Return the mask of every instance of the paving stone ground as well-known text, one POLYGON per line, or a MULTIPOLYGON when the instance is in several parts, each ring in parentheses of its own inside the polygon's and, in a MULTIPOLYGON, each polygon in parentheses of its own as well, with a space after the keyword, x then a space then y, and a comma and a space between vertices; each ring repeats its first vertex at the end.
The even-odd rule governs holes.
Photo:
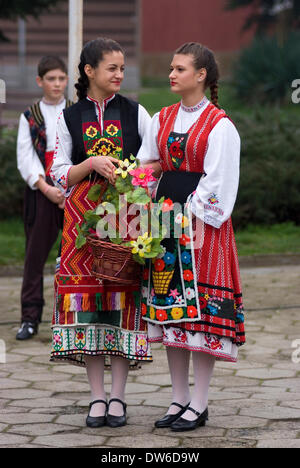
MULTIPOLYGON (((49 356, 51 335, 50 326, 53 293, 51 275, 45 278, 45 291, 46 304, 43 322, 38 335, 28 342, 17 342, 15 337, 19 324, 19 301, 21 277, 0 277, 0 344, 5 346, 5 353, 0 354, 0 447, 121 447, 163 448, 246 447, 260 448, 277 447, 300 448, 300 357, 300 265, 289 266, 246 268, 241 270, 246 311, 247 343, 240 349, 238 364, 217 362, 209 393, 209 420, 206 427, 187 433, 173 433, 168 429, 154 429, 154 421, 165 413, 171 399, 171 387, 165 352, 160 345, 153 345, 154 362, 130 373, 127 386, 128 425, 117 429, 107 427, 92 429, 85 427, 85 421, 90 395, 85 370, 71 365, 50 363, 49 356)), ((106 372, 105 379, 108 393, 110 388, 110 373, 106 372)))

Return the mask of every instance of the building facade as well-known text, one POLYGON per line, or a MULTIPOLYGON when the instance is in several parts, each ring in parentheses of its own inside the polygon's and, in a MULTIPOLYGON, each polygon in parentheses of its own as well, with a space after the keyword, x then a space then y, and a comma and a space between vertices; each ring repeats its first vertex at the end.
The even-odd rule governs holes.
MULTIPOLYGON (((145 0, 83 0, 83 43, 99 36, 110 37, 120 42, 126 53, 126 78, 123 87, 129 90, 138 89, 141 75, 150 77, 167 76, 172 52, 184 42, 195 41, 203 43, 215 52, 225 75, 230 74, 230 64, 239 51, 250 42, 253 35, 252 31, 245 33, 241 32, 248 9, 231 12, 223 10, 228 0, 145 0)), ((25 22, 0 20, 0 28, 11 41, 7 43, 0 43, 0 79, 5 80, 8 98, 7 107, 23 108, 21 95, 34 96, 40 92, 35 83, 36 69, 39 58, 44 55, 57 54, 67 61, 68 49, 68 2, 64 1, 50 13, 42 15, 38 20, 30 18, 25 22)))

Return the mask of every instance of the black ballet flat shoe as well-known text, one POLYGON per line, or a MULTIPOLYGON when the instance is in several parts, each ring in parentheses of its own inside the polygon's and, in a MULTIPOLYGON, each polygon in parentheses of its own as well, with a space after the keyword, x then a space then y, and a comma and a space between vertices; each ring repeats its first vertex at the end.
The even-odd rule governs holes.
POLYGON ((208 421, 208 408, 205 409, 203 413, 200 414, 199 412, 188 406, 187 410, 189 410, 196 414, 197 418, 196 420, 190 421, 185 419, 181 417, 171 424, 171 430, 176 432, 187 431, 193 430, 199 427, 205 426, 206 422, 207 419, 208 421))
POLYGON ((186 406, 182 406, 181 404, 174 402, 170 405, 170 406, 174 405, 179 407, 180 409, 180 411, 175 414, 166 415, 162 418, 159 420, 155 422, 155 427, 158 428, 163 428, 170 427, 173 422, 174 422, 185 412, 189 405, 189 402, 186 406))
MULTIPOLYGON (((106 425, 106 414, 103 416, 94 417, 89 415, 88 415, 86 419, 86 424, 88 427, 95 428, 101 427, 106 425)), ((106 408, 105 413, 107 412, 108 406, 107 402, 104 400, 95 400, 89 404, 89 412, 91 408, 95 403, 104 403, 106 408)))
POLYGON ((110 403, 114 401, 118 402, 122 404, 124 410, 124 414, 121 416, 115 416, 108 413, 110 412, 107 413, 106 422, 107 426, 115 428, 115 427, 119 427, 124 426, 127 424, 126 411, 127 406, 124 402, 119 399, 115 398, 113 398, 109 401, 108 408, 109 408, 110 403))

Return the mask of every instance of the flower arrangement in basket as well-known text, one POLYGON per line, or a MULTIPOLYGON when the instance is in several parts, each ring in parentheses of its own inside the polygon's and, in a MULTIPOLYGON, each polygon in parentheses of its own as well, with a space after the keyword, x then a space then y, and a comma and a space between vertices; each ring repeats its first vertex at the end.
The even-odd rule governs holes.
MULTIPOLYGON (((152 174, 153 170, 149 167, 143 168, 135 157, 132 155, 127 159, 120 161, 119 166, 116 170, 117 177, 115 185, 109 184, 103 195, 100 203, 92 210, 88 210, 84 215, 84 222, 80 225, 76 225, 78 235, 76 239, 76 247, 79 249, 87 243, 93 256, 92 274, 104 280, 127 284, 137 283, 141 276, 141 266, 145 264, 146 259, 155 259, 163 250, 161 243, 166 234, 166 229, 159 221, 163 206, 164 198, 160 199, 158 203, 153 203, 147 189, 148 183, 156 180, 152 174)), ((103 185, 95 183, 88 192, 88 199, 97 203, 99 199, 103 185)))

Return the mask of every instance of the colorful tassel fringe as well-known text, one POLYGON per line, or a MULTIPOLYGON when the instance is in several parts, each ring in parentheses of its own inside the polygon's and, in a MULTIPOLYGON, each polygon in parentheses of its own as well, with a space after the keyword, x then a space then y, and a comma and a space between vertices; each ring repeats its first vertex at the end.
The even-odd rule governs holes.
POLYGON ((58 308, 60 312, 68 313, 69 312, 96 312, 114 310, 122 310, 134 307, 138 307, 140 299, 140 293, 135 291, 133 292, 109 292, 105 294, 101 293, 90 294, 88 293, 69 293, 59 296, 58 301, 58 308))

